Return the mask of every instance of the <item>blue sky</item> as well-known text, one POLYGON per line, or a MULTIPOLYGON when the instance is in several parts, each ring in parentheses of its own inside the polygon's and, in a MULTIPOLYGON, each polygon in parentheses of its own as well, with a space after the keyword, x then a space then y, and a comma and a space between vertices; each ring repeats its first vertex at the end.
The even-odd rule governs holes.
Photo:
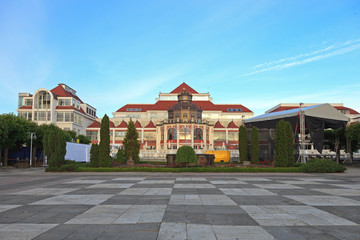
POLYGON ((199 92, 209 92, 216 103, 232 103, 242 104, 251 109, 257 115, 282 102, 340 102, 360 112, 360 0, 278 1, 230 1, 170 0, 156 1, 144 0, 120 1, 80 1, 0 0, 0 109, 0 113, 16 112, 18 92, 33 92, 40 88, 53 88, 59 83, 65 83, 76 90, 80 98, 98 109, 98 116, 109 115, 127 103, 154 103, 159 92, 169 92, 184 81, 199 92))

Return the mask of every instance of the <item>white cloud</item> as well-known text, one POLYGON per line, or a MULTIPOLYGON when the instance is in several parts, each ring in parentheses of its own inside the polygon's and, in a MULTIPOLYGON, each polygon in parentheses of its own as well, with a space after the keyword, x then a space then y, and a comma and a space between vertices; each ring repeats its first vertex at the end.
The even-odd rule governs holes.
POLYGON ((355 40, 347 41, 343 43, 331 45, 326 47, 309 53, 305 53, 294 56, 281 59, 261 64, 255 66, 250 68, 250 72, 244 74, 238 77, 244 77, 251 76, 256 74, 273 70, 279 70, 299 65, 306 64, 312 62, 317 61, 328 58, 354 51, 360 49, 360 38, 355 40))

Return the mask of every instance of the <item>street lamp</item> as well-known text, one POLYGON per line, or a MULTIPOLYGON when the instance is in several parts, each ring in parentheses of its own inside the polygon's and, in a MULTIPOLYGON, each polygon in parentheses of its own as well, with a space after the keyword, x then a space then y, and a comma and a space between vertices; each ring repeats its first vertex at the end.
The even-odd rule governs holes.
POLYGON ((30 166, 32 166, 32 142, 33 138, 36 139, 36 136, 34 132, 31 132, 30 135, 31 140, 30 153, 30 166))

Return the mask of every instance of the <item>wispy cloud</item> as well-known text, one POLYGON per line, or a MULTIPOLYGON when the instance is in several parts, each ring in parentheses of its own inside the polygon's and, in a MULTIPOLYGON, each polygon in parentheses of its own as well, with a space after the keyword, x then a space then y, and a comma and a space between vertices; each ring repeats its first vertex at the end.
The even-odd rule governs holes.
POLYGON ((298 55, 277 60, 257 65, 252 67, 249 72, 242 75, 239 77, 244 77, 251 76, 256 74, 273 70, 279 70, 299 65, 306 64, 311 62, 318 61, 323 59, 332 57, 354 51, 360 49, 360 38, 355 40, 347 41, 339 44, 335 44, 307 53, 303 53, 298 55))

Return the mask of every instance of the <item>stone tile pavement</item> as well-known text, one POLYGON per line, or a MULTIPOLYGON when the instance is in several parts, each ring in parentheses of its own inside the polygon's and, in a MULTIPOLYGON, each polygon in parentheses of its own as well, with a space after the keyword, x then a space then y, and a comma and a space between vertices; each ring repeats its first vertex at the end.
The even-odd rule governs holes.
POLYGON ((40 169, 15 170, 0 170, 0 240, 27 239, 192 239, 290 239, 294 240, 311 239, 360 239, 360 174, 249 174, 243 173, 210 174, 130 173, 45 173, 40 169))

